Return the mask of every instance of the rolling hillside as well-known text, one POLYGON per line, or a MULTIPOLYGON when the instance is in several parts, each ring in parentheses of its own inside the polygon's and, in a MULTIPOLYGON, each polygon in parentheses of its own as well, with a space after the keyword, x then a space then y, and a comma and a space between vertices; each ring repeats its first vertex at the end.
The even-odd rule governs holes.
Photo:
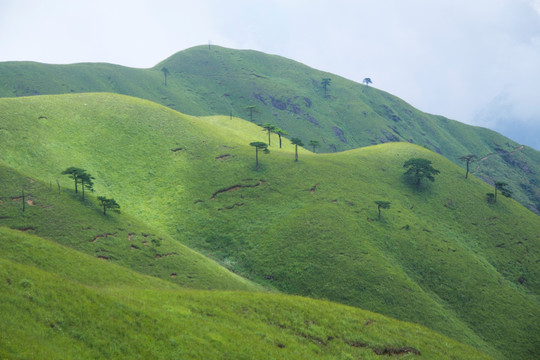
POLYGON ((171 283, 137 273, 33 235, 0 227, 0 357, 4 359, 172 359, 340 359, 352 358, 375 359, 385 355, 404 355, 410 359, 453 359, 457 357, 472 359, 489 359, 475 349, 435 333, 423 327, 391 319, 369 312, 328 302, 275 294, 249 292, 185 290, 171 283))
POLYGON ((322 144, 319 150, 324 152, 341 151, 374 144, 399 141, 418 144, 441 154, 462 167, 464 163, 458 159, 463 155, 475 154, 479 160, 473 164, 472 171, 488 183, 503 181, 509 183, 516 199, 533 212, 540 213, 540 152, 517 143, 497 133, 487 129, 469 126, 443 117, 423 113, 391 94, 327 73, 315 70, 288 59, 253 51, 241 51, 212 46, 210 50, 204 45, 177 53, 151 69, 135 69, 109 64, 93 64, 51 65, 23 62, 0 63, 0 95, 5 97, 86 92, 113 92, 148 99, 188 114, 202 116, 218 114, 249 118, 247 107, 255 107, 253 121, 257 123, 270 122, 288 131, 291 136, 301 137, 304 141, 317 140, 322 144), (324 78, 331 79, 326 98, 320 81, 324 78), (163 67, 169 71, 166 87, 163 67))
MULTIPOLYGON (((379 145, 333 154, 315 154, 300 148, 300 162, 294 162, 294 149, 288 140, 280 150, 275 135, 268 155, 260 154, 261 170, 255 171, 255 151, 248 143, 268 139, 259 127, 238 118, 187 116, 148 101, 111 94, 76 94, 72 95, 0 99, 0 140, 3 145, 0 161, 3 166, 45 184, 58 182, 66 189, 72 188, 72 181, 59 173, 69 166, 80 166, 96 177, 96 192, 117 199, 126 215, 218 261, 231 270, 267 287, 288 293, 332 300, 388 315, 401 320, 419 323, 498 358, 535 358, 540 352, 540 326, 536 320, 540 313, 540 220, 512 199, 501 197, 496 204, 488 204, 485 195, 493 189, 475 177, 464 180, 464 170, 439 155, 422 147, 402 142, 379 145), (441 173, 434 182, 415 189, 403 181, 403 162, 412 157, 427 157, 441 173), (391 206, 377 219, 376 200, 391 201, 391 206)), ((0 225, 21 228, 14 217, 0 220, 0 225)), ((12 185, 14 190, 29 186, 24 182, 12 185)), ((98 214, 97 204, 89 207, 98 214)))

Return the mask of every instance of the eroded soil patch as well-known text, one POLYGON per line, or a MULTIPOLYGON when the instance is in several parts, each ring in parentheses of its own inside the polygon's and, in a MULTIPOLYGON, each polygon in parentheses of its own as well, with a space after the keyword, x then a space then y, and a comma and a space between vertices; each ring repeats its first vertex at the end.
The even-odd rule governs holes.
POLYGON ((253 188, 261 185, 264 181, 264 180, 260 179, 257 183, 253 184, 238 184, 230 186, 226 188, 221 189, 217 191, 211 196, 211 200, 214 200, 216 197, 218 195, 225 192, 230 192, 235 191, 242 188, 253 188))

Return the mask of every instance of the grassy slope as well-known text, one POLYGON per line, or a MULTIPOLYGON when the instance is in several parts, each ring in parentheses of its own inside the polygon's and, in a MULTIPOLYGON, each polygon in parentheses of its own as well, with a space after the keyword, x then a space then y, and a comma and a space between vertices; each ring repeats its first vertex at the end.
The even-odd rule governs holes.
MULTIPOLYGON (((104 94, 53 96, 0 100, 1 141, 5 146, 1 159, 4 164, 44 181, 55 181, 62 170, 71 165, 83 167, 96 176, 97 193, 115 197, 129 214, 218 259, 234 271, 243 273, 262 283, 291 293, 331 299, 423 324, 497 356, 498 351, 511 358, 526 358, 538 353, 540 328, 534 320, 540 312, 538 301, 540 272, 538 263, 540 224, 537 216, 525 210, 513 200, 502 198, 497 205, 488 205, 484 198, 490 187, 474 177, 466 181, 462 170, 443 158, 423 148, 403 143, 394 143, 336 154, 317 155, 301 149, 299 163, 293 161, 293 147, 287 142, 281 151, 273 146, 269 155, 261 155, 261 171, 254 172, 254 151, 247 144, 252 141, 265 139, 265 134, 251 123, 226 117, 192 118, 142 100, 104 94), (413 190, 401 180, 403 161, 414 156, 422 156, 433 160, 441 175, 422 191, 413 190), (383 212, 383 220, 376 221, 375 199, 392 201, 392 208, 383 212), (218 193, 212 201, 212 194, 235 185, 251 185, 218 193)), ((71 186, 69 179, 59 179, 66 187, 71 186)))
POLYGON ((469 347, 437 334, 423 327, 387 318, 377 314, 328 302, 264 293, 206 291, 182 289, 172 283, 141 275, 122 267, 102 261, 39 237, 0 227, 0 357, 14 359, 93 359, 97 358, 120 359, 218 359, 322 359, 379 358, 375 351, 410 348, 418 350, 421 354, 410 353, 406 358, 458 359, 488 359, 484 355, 469 347))
POLYGON ((64 189, 59 193, 55 184, 45 184, 28 176, 24 176, 0 164, 0 226, 6 226, 39 235, 96 257, 110 261, 148 275, 155 276, 188 288, 232 290, 262 290, 260 287, 232 273, 216 263, 173 240, 169 235, 146 226, 138 220, 123 214, 104 215, 95 198, 87 194, 85 202, 70 189, 64 189), (22 210, 21 188, 25 190, 26 204, 24 214, 22 210))
POLYGON ((149 99, 191 115, 227 114, 247 118, 245 107, 255 105, 259 111, 254 118, 254 122, 271 122, 285 129, 293 136, 300 136, 306 143, 313 138, 322 142, 321 151, 343 150, 390 141, 403 141, 416 143, 438 152, 461 166, 460 156, 473 153, 483 160, 474 165, 475 173, 489 183, 496 181, 507 181, 515 193, 515 198, 531 210, 538 212, 540 207, 540 152, 527 147, 520 148, 518 144, 495 132, 424 113, 388 93, 327 73, 315 70, 290 60, 253 51, 241 51, 212 46, 211 51, 204 45, 177 53, 151 69, 134 69, 108 64, 49 65, 23 62, 0 63, 0 96, 17 96, 97 91, 114 92, 149 99), (332 78, 329 95, 326 99, 320 84, 322 78, 332 78), (167 67, 170 73, 165 87, 162 67, 167 67))

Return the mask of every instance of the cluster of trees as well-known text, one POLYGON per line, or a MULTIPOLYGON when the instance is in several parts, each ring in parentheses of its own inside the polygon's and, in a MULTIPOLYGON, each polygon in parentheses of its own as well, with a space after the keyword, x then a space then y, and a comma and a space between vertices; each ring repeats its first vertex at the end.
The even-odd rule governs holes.
MULTIPOLYGON (((85 189, 92 192, 94 191, 94 182, 95 178, 91 174, 87 173, 85 169, 74 167, 69 167, 60 174, 65 175, 74 180, 75 193, 78 193, 79 185, 80 184, 82 195, 82 199, 85 200, 85 189)), ((111 197, 110 199, 102 196, 98 196, 98 201, 100 202, 100 206, 103 207, 103 212, 105 215, 108 208, 114 211, 119 212, 120 205, 113 199, 111 197)))

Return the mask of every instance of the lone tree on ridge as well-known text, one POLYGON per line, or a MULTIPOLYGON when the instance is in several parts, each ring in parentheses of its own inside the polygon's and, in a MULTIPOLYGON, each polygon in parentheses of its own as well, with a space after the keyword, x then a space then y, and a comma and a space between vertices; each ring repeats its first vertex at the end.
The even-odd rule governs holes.
POLYGON ((434 182, 435 180, 434 176, 441 172, 431 166, 431 161, 423 158, 411 158, 404 163, 403 167, 408 168, 405 174, 418 188, 420 186, 421 182, 424 178, 434 182))
POLYGON ((266 154, 270 153, 269 152, 268 148, 268 144, 267 144, 263 142, 251 142, 250 145, 256 148, 256 169, 258 172, 259 168, 258 154, 259 150, 265 151, 263 152, 266 154))
POLYGON ((473 162, 477 159, 477 156, 472 154, 468 154, 470 155, 465 155, 460 157, 459 159, 462 161, 466 161, 466 172, 465 179, 469 178, 468 177, 469 169, 469 164, 473 162))
POLYGON ((301 139, 295 137, 291 139, 291 144, 295 145, 295 160, 297 163, 298 159, 298 146, 304 146, 304 145, 301 139))
POLYGON ((363 81, 363 83, 367 86, 372 83, 372 80, 369 78, 364 78, 363 81))
POLYGON ((378 209, 378 218, 380 221, 381 215, 381 209, 389 209, 391 204, 391 202, 378 200, 378 201, 373 202, 377 205, 378 209))
POLYGON ((327 89, 329 85, 330 87, 331 79, 329 78, 323 78, 321 82, 321 86, 322 84, 324 91, 324 95, 326 99, 327 96, 327 89))

